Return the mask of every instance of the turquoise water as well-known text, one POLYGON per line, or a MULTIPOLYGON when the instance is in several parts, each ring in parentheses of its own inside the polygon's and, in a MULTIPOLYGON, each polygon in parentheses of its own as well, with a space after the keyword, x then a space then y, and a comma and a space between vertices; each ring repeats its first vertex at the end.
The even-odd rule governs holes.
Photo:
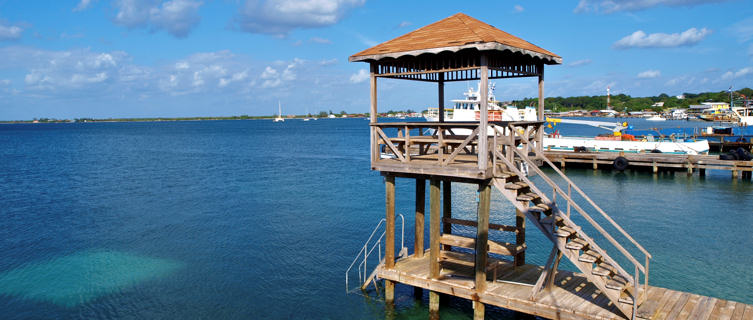
MULTIPOLYGON (((345 295, 344 272, 370 231, 384 215, 384 187, 382 177, 368 168, 368 122, 358 119, 303 121, 234 121, 0 125, 0 309, 4 319, 92 318, 97 319, 149 318, 190 319, 308 318, 323 319, 425 318, 427 302, 413 300, 410 288, 399 286, 396 310, 387 310, 377 296, 345 295)), ((678 174, 623 173, 568 168, 567 174, 655 256, 651 264, 651 284, 753 304, 753 232, 753 185, 748 181, 733 181, 727 172, 710 171, 705 179, 678 174)), ((406 214, 406 245, 412 248, 413 181, 397 179, 397 211, 406 214)), ((453 187, 454 216, 475 219, 475 186, 458 184, 453 187)), ((528 234, 528 262, 543 264, 551 246, 532 228, 528 234)), ((470 304, 461 300, 451 300, 441 308, 443 319, 469 319, 470 304)), ((513 210, 500 196, 494 193, 492 222, 511 223, 513 210)), ((494 309, 491 317, 516 319, 515 313, 494 309)), ((455 233, 473 233, 472 229, 457 227, 455 233)))

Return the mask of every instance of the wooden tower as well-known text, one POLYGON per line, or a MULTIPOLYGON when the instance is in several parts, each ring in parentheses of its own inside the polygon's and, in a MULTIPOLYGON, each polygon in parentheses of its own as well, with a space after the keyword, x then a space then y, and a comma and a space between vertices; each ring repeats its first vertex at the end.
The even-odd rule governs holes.
MULTIPOLYGON (((375 271, 376 276, 385 280, 385 296, 388 303, 393 302, 395 282, 430 290, 430 314, 436 317, 439 306, 439 293, 462 297, 473 301, 475 318, 483 318, 486 303, 545 317, 560 316, 594 318, 602 311, 621 317, 634 317, 647 289, 649 254, 555 166, 544 157, 541 148, 544 108, 544 65, 562 64, 562 59, 553 53, 459 12, 452 16, 353 55, 348 60, 370 63, 370 152, 372 169, 380 171, 385 178, 386 194, 386 233, 384 262, 375 271), (377 81, 380 77, 437 83, 439 122, 378 122, 377 81), (538 121, 520 122, 490 121, 487 94, 489 79, 513 78, 534 76, 538 81, 538 121), (395 178, 416 180, 415 238, 413 254, 395 260, 395 178), (445 122, 444 82, 480 80, 480 109, 477 122, 445 122), (556 270, 562 257, 569 259, 582 273, 577 284, 587 286, 595 305, 600 305, 602 310, 588 311, 586 306, 569 308, 556 306, 562 279, 574 274, 556 270), (453 183, 470 183, 479 186, 477 221, 457 219, 452 216, 451 191, 453 183), (553 243, 546 266, 528 265, 525 260, 527 224, 533 225, 553 243), (494 187, 516 207, 516 224, 510 226, 490 223, 490 199, 494 187), (629 273, 571 219, 571 212, 589 223, 587 232, 597 232, 600 239, 606 239, 622 261, 633 265, 635 273, 629 273), (646 258, 642 264, 606 230, 589 215, 588 211, 600 213, 608 221, 610 229, 646 258), (429 205, 430 243, 424 248, 425 191, 427 179, 430 187, 429 205), (515 243, 505 243, 489 240, 489 231, 515 233, 515 243), (452 235, 452 224, 476 227, 475 238, 452 235), (525 166, 546 185, 538 188, 520 168, 525 166), (561 184, 548 177, 537 164, 552 167, 561 184), (641 273, 646 284, 639 285, 641 273), (452 248, 467 248, 459 251, 452 248)), ((576 291, 560 298, 587 294, 576 291)))

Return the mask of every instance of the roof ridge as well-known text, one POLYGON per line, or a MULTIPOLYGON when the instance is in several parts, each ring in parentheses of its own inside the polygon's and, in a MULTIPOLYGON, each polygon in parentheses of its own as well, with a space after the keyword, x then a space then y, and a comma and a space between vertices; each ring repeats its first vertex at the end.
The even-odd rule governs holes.
POLYGON ((485 41, 484 37, 480 35, 472 28, 466 23, 465 19, 462 19, 460 15, 471 18, 470 17, 461 12, 454 15, 452 16, 455 17, 462 22, 466 28, 480 39, 482 40, 480 41, 485 41))

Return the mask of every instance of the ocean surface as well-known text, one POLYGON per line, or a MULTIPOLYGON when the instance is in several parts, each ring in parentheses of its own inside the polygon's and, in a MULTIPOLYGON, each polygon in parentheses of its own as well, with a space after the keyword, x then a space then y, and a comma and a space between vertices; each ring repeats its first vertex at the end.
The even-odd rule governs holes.
MULTIPOLYGON (((281 124, 266 120, 172 122, 38 124, 0 124, 0 319, 424 319, 428 311, 427 300, 413 300, 411 287, 398 286, 396 308, 388 311, 378 295, 345 294, 345 271, 375 225, 384 217, 384 184, 380 174, 369 170, 368 122, 361 119, 325 119, 314 121, 289 120, 281 124)), ((650 284, 753 304, 753 183, 730 178, 730 172, 709 171, 705 178, 678 173, 623 172, 568 168, 565 172, 653 255, 650 284)), ((412 248, 414 182, 397 179, 397 212, 405 214, 406 246, 412 248)), ((453 186, 454 216, 475 219, 476 186, 457 184, 453 186)), ((551 247, 538 232, 529 228, 527 262, 543 264, 551 247)), ((472 315, 469 302, 452 299, 441 306, 442 319, 469 319, 472 315)), ((494 191, 491 221, 502 223, 513 221, 514 209, 494 191)), ((636 128, 706 125, 702 123, 671 121, 659 124, 630 119, 636 128)), ((514 319, 520 316, 505 310, 487 308, 489 318, 514 319)), ((599 129, 561 126, 562 134, 595 134, 599 129)), ((458 228, 452 232, 474 234, 472 229, 458 228)), ((510 235, 489 235, 503 240, 510 235)))

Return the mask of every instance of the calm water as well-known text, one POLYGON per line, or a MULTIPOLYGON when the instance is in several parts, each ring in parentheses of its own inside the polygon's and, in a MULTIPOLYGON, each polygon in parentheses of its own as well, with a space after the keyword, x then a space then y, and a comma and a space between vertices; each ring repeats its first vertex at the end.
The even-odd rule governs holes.
MULTIPOLYGON (((234 121, 18 125, 0 125, 0 316, 5 319, 70 318, 210 318, 246 319, 255 318, 373 319, 386 317, 382 301, 344 292, 344 271, 372 228, 385 214, 382 176, 369 170, 367 122, 358 118, 302 122, 234 121)), ((651 284, 753 304, 753 232, 753 185, 748 181, 731 181, 728 172, 712 172, 704 179, 677 174, 620 173, 569 168, 567 174, 652 253, 651 284)), ((427 301, 413 301, 409 288, 398 286, 397 318, 425 318, 427 301)), ((475 219, 475 187, 468 185, 454 186, 454 215, 475 219)), ((413 182, 398 179, 398 212, 406 213, 406 236, 412 231, 413 182)), ((528 262, 543 263, 551 247, 533 230, 529 232, 528 262)), ((470 304, 454 299, 441 308, 443 318, 469 319, 470 304)), ((513 208, 494 193, 492 221, 510 224, 513 208)), ((515 314, 501 310, 490 311, 499 318, 516 318, 515 314)), ((473 232, 459 227, 455 233, 473 232)))

